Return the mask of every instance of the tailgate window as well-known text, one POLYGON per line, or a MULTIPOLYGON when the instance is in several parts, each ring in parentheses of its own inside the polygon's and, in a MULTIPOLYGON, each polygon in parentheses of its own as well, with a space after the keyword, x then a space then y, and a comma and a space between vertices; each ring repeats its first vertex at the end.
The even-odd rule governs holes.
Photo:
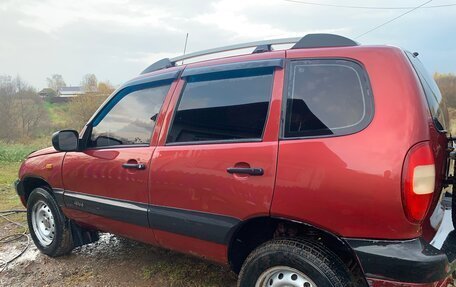
POLYGON ((425 94, 428 105, 435 124, 437 128, 442 131, 447 130, 449 127, 448 111, 444 100, 436 83, 432 77, 427 71, 419 59, 410 52, 406 52, 407 56, 412 64, 418 76, 425 94))

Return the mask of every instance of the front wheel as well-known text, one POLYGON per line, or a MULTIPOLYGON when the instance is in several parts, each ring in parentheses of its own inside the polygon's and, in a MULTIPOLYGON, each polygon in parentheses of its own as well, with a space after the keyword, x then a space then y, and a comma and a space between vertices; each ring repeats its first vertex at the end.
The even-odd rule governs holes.
POLYGON ((343 287, 350 286, 351 282, 349 272, 342 261, 334 254, 322 246, 310 241, 286 239, 269 241, 256 249, 250 254, 244 263, 239 276, 238 286, 241 287, 253 286, 258 287, 278 287, 282 286, 301 287, 324 287, 328 286, 337 287, 343 287))
POLYGON ((74 247, 70 228, 67 220, 60 209, 52 195, 44 188, 36 188, 31 193, 27 202, 27 220, 31 236, 35 244, 40 251, 45 254, 52 257, 63 255, 70 252, 74 247))

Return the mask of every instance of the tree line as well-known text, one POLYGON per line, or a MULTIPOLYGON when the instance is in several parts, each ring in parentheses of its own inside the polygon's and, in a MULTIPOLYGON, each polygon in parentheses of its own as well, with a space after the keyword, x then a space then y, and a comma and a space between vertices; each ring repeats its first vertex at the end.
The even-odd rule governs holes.
POLYGON ((46 104, 53 106, 49 102, 50 99, 57 96, 59 89, 67 86, 62 76, 57 73, 47 78, 48 87, 40 92, 19 77, 13 77, 6 75, 0 75, 0 142, 22 142, 26 143, 35 138, 45 136, 49 136, 53 131, 64 128, 71 128, 76 130, 80 130, 86 122, 108 95, 114 91, 114 86, 107 81, 103 82, 99 82, 94 74, 86 74, 81 81, 81 87, 86 94, 69 99, 69 101, 62 109, 64 113, 59 124, 52 122, 50 116, 49 112, 46 108, 46 104))
POLYGON ((44 109, 44 105, 41 103, 41 99, 38 97, 35 89, 26 83, 19 77, 12 78, 11 76, 0 76, 0 140, 7 142, 15 141, 20 138, 30 138, 38 135, 40 130, 46 129, 49 122, 48 116, 44 109))
POLYGON ((456 75, 451 73, 434 73, 434 78, 442 94, 442 95, 446 100, 447 105, 452 108, 456 110, 456 75))
MULTIPOLYGON (((114 89, 113 85, 108 81, 98 81, 98 80, 95 74, 85 74, 82 79, 80 85, 82 89, 85 93, 106 94, 110 94, 114 89)), ((58 91, 62 88, 67 87, 67 85, 62 75, 58 74, 54 74, 46 79, 48 87, 47 88, 50 96, 56 96, 58 91)))

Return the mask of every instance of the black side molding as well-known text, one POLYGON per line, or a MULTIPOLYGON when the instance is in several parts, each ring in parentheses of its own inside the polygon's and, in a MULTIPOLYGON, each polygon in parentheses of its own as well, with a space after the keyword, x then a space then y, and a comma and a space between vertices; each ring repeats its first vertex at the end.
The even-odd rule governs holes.
POLYGON ((447 277, 449 268, 449 264, 447 256, 442 252, 431 245, 421 238, 410 240, 400 241, 365 240, 363 239, 345 239, 355 252, 367 277, 395 281, 411 283, 430 283, 438 281, 447 277))
POLYGON ((221 244, 228 244, 230 236, 236 226, 241 221, 235 218, 202 212, 193 211, 161 206, 155 206, 151 205, 149 211, 149 221, 152 228, 174 233, 183 235, 221 244))
POLYGON ((64 207, 65 206, 64 201, 64 190, 60 188, 53 188, 52 190, 57 203, 60 207, 64 207))
POLYGON ((149 225, 147 215, 148 204, 115 199, 68 191, 65 191, 64 196, 64 201, 65 207, 82 211, 112 219, 137 225, 148 227, 149 225))
POLYGON ((171 207, 159 206, 104 197, 91 195, 88 194, 58 189, 53 189, 56 199, 60 206, 85 212, 128 223, 160 230, 183 235, 208 241, 220 244, 228 244, 230 236, 240 221, 239 219, 227 216, 198 211, 187 210, 171 207))

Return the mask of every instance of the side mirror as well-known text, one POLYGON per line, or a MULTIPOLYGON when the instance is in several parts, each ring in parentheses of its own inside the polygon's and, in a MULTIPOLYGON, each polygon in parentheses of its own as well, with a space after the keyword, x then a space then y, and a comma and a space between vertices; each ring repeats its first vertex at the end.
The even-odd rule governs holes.
POLYGON ((78 149, 79 135, 77 131, 71 130, 63 130, 57 132, 53 134, 52 139, 52 143, 54 148, 58 151, 63 151, 67 152, 72 151, 77 151, 78 149))

